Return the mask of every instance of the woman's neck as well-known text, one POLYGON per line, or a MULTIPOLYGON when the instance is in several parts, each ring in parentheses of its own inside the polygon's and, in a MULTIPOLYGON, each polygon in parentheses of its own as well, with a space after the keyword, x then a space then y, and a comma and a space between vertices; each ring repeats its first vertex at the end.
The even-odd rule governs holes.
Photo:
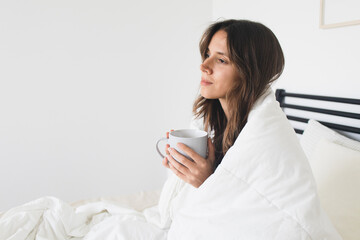
POLYGON ((228 106, 226 99, 219 98, 220 103, 227 119, 227 120, 229 119, 229 115, 228 106))

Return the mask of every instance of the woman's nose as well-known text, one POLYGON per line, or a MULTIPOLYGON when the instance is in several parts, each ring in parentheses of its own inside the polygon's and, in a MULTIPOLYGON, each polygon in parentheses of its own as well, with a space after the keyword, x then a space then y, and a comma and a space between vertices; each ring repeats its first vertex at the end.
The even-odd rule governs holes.
POLYGON ((212 72, 211 68, 207 65, 206 60, 201 64, 200 65, 200 70, 205 73, 209 74, 213 73, 212 72))

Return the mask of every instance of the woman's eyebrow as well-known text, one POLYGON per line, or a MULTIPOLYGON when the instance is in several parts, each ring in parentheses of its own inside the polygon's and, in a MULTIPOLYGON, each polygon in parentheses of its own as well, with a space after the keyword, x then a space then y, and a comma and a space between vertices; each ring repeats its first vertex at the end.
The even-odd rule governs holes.
POLYGON ((222 52, 216 52, 216 53, 227 57, 228 56, 224 53, 222 52))
MULTIPOLYGON (((214 52, 220 55, 222 55, 226 57, 228 57, 225 53, 218 51, 216 52, 214 52)), ((208 48, 207 51, 207 52, 211 52, 208 48)))

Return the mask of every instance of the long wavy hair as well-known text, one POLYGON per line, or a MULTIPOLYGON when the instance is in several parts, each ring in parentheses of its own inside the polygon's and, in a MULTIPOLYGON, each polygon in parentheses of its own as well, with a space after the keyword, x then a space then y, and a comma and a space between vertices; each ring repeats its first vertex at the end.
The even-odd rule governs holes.
POLYGON ((248 115, 256 100, 269 88, 271 83, 277 79, 283 71, 285 62, 284 57, 279 41, 271 30, 262 24, 246 20, 235 20, 231 19, 213 23, 207 28, 200 41, 199 45, 202 62, 206 59, 209 44, 214 34, 220 30, 226 31, 227 37, 227 45, 230 61, 234 64, 238 71, 239 75, 232 87, 225 95, 229 111, 229 119, 227 119, 220 103, 219 99, 207 99, 200 95, 198 96, 193 105, 193 112, 195 119, 203 118, 205 131, 214 131, 214 137, 213 141, 215 146, 216 167, 221 161, 228 150, 234 143, 237 137, 247 122, 248 115))

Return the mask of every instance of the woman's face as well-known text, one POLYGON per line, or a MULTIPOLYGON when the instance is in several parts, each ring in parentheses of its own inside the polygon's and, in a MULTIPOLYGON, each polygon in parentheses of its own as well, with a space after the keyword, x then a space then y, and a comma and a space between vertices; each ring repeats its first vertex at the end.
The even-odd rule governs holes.
POLYGON ((227 47, 227 34, 224 30, 220 30, 214 34, 209 44, 205 60, 203 62, 200 66, 200 69, 202 73, 201 80, 201 89, 200 93, 204 98, 209 99, 214 99, 225 100, 226 93, 232 88, 233 84, 238 76, 238 72, 234 64, 230 61, 228 52, 227 47))

